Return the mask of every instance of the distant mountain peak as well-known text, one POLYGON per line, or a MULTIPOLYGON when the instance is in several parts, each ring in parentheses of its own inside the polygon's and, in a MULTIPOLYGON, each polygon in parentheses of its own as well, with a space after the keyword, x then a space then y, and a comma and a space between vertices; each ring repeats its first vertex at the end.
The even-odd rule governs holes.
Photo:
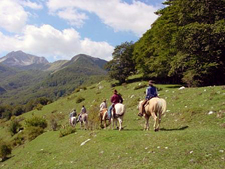
POLYGON ((9 53, 5 56, 2 58, 0 58, 0 63, 4 64, 8 66, 15 67, 22 67, 27 66, 41 64, 39 65, 44 65, 49 63, 44 57, 40 57, 33 55, 22 52, 24 51, 18 50, 20 51, 13 51, 9 53))

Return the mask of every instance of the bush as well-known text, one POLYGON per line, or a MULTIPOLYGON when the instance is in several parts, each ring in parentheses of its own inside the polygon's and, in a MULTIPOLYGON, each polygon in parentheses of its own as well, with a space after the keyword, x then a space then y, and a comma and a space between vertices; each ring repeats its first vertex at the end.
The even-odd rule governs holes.
POLYGON ((44 131, 44 129, 40 127, 31 126, 27 128, 26 131, 27 139, 30 141, 34 139, 38 136, 42 134, 44 131))
POLYGON ((17 135, 13 140, 12 143, 11 143, 13 147, 18 146, 24 144, 25 140, 25 136, 22 134, 17 135))
POLYGON ((57 130, 58 125, 56 116, 52 115, 51 114, 50 121, 50 125, 52 130, 55 131, 57 130))
POLYGON ((76 103, 80 103, 86 99, 81 96, 78 96, 77 100, 76 98, 76 103))
POLYGON ((75 91, 76 93, 82 91, 83 90, 87 90, 87 87, 79 87, 75 89, 75 91))
POLYGON ((12 151, 11 147, 1 140, 0 141, 0 159, 1 157, 3 162, 7 157, 7 156, 11 154, 11 149, 12 151))
POLYGON ((100 119, 99 114, 99 107, 98 105, 94 105, 89 109, 88 120, 88 128, 92 130, 96 129, 100 129, 100 122, 99 117, 100 119))
POLYGON ((16 134, 17 132, 18 134, 19 129, 21 126, 22 125, 18 122, 19 121, 15 119, 12 121, 11 122, 9 126, 9 132, 10 132, 12 136, 16 134))
POLYGON ((47 123, 46 119, 45 119, 41 117, 32 117, 32 118, 25 120, 25 122, 26 126, 31 127, 31 126, 35 127, 39 127, 43 129, 47 127, 47 123))
POLYGON ((65 128, 60 130, 59 138, 60 137, 64 137, 65 136, 76 132, 76 129, 70 126, 66 126, 65 128))
POLYGON ((36 109, 38 110, 42 110, 43 106, 43 105, 39 103, 38 105, 37 103, 36 109))

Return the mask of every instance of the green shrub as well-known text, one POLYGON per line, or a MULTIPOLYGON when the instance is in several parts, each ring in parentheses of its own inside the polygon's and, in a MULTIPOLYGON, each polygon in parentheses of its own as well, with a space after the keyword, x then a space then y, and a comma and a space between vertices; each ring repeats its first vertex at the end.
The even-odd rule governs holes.
POLYGON ((89 88, 92 89, 96 88, 97 87, 93 86, 91 87, 89 88))
POLYGON ((11 147, 12 146, 10 146, 1 140, 0 141, 0 157, 2 160, 3 162, 7 157, 7 156, 11 154, 11 149, 12 151, 11 147))
POLYGON ((43 106, 42 104, 41 106, 40 102, 38 105, 37 103, 36 109, 38 110, 42 110, 43 106))
POLYGON ((12 136, 16 134, 19 130, 19 129, 21 126, 22 125, 18 122, 19 121, 15 119, 11 121, 9 127, 9 132, 10 132, 12 136))
POLYGON ((56 131, 60 125, 59 126, 60 122, 61 121, 65 119, 65 118, 64 114, 60 113, 54 113, 56 114, 51 114, 50 117, 50 126, 53 131, 56 131))
POLYGON ((24 134, 20 134, 16 136, 11 143, 13 147, 14 147, 24 144, 25 140, 26 140, 24 134))
POLYGON ((51 115, 50 118, 50 125, 52 130, 55 131, 57 130, 58 125, 57 121, 58 121, 56 117, 57 116, 51 115))
POLYGON ((66 126, 66 127, 60 130, 59 138, 60 137, 64 137, 65 136, 76 132, 76 129, 70 126, 66 126))
POLYGON ((88 120, 88 129, 92 130, 96 129, 100 129, 100 122, 99 117, 100 119, 99 114, 99 107, 98 105, 94 105, 89 109, 88 120))
POLYGON ((42 134, 44 131, 44 129, 40 127, 30 126, 27 128, 26 129, 26 135, 28 140, 30 141, 34 139, 38 136, 42 134))
POLYGON ((35 127, 39 127, 43 129, 47 127, 47 123, 46 119, 45 119, 41 117, 32 117, 32 118, 25 120, 25 122, 26 126, 30 127, 31 126, 35 127))
POLYGON ((87 87, 79 87, 75 89, 75 91, 76 93, 81 91, 82 90, 87 90, 87 87))
POLYGON ((76 103, 80 103, 86 99, 81 96, 78 96, 77 100, 76 98, 76 103))

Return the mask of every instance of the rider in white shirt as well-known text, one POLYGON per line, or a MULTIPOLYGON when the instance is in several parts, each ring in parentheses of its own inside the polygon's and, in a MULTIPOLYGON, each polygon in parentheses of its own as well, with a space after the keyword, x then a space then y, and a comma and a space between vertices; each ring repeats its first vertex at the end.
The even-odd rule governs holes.
POLYGON ((101 111, 105 108, 107 108, 107 104, 105 99, 100 105, 100 111, 101 111))

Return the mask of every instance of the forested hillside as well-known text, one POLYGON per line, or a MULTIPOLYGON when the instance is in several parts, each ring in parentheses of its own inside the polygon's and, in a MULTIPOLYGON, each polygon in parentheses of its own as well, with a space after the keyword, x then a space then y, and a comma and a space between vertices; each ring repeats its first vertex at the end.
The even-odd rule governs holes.
MULTIPOLYGON (((40 107, 63 96, 72 92, 76 89, 83 88, 88 85, 95 83, 101 80, 106 77, 107 72, 103 68, 107 61, 89 56, 87 55, 82 54, 74 56, 70 61, 57 61, 56 63, 50 64, 46 67, 46 63, 41 66, 47 68, 42 70, 44 71, 35 68, 40 64, 34 64, 22 66, 18 69, 17 67, 10 67, 6 65, 0 64, 0 77, 2 77, 0 80, 0 118, 4 118, 9 119, 13 115, 19 115, 23 113, 31 110, 34 108, 40 107), (42 104, 40 100, 47 100, 42 104), (29 70, 23 70, 28 68, 29 66, 29 70)), ((20 62, 22 63, 30 61, 21 59, 20 62)))
POLYGON ((135 43, 133 57, 136 63, 136 68, 144 73, 145 76, 148 76, 156 79, 162 83, 184 83, 189 86, 221 85, 225 83, 225 9, 225 0, 169 0, 164 3, 166 7, 156 12, 159 17, 153 24, 151 28, 141 37, 139 41, 135 43))

